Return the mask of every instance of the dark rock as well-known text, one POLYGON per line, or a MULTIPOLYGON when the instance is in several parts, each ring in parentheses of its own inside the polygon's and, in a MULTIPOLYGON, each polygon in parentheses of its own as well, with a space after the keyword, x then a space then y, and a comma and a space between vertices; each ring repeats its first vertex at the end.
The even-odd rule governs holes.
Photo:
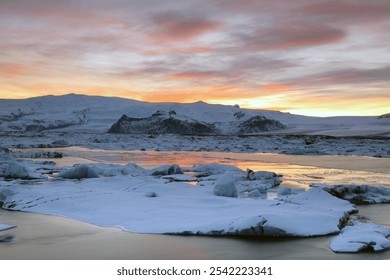
POLYGON ((46 127, 42 125, 39 125, 35 124, 33 125, 27 125, 25 129, 26 132, 40 132, 46 129, 46 127))
POLYGON ((144 118, 131 118, 124 114, 109 130, 108 133, 140 134, 183 134, 181 135, 190 134, 211 134, 216 132, 212 125, 197 121, 187 117, 178 117, 174 114, 169 114, 162 111, 158 111, 151 116, 144 118))
POLYGON ((239 123, 239 127, 238 134, 243 134, 254 133, 272 131, 284 129, 288 128, 285 125, 276 120, 269 119, 265 117, 261 116, 254 116, 256 117, 252 117, 245 121, 240 124, 239 123))

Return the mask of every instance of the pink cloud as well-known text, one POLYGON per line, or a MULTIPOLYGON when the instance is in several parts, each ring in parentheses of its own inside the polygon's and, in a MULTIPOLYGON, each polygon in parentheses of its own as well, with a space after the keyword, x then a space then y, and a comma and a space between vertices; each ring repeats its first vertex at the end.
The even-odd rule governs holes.
POLYGON ((198 18, 188 17, 183 15, 171 13, 165 13, 153 16, 152 20, 154 25, 154 30, 149 34, 153 40, 160 43, 181 42, 189 41, 207 33, 219 30, 223 27, 223 23, 216 21, 202 18, 198 18))
POLYGON ((379 20, 388 19, 390 14, 390 2, 386 0, 372 0, 368 1, 364 0, 347 1, 343 0, 330 0, 326 1, 307 1, 308 4, 298 9, 298 10, 304 14, 313 16, 322 17, 333 22, 337 21, 342 22, 352 22, 360 23, 369 21, 370 22, 376 22, 379 20))
POLYGON ((242 36, 244 44, 244 48, 250 50, 267 50, 284 49, 298 47, 319 46, 317 45, 332 44, 337 43, 345 38, 347 34, 344 30, 325 25, 305 24, 300 23, 298 24, 285 24, 271 27, 267 29, 259 29, 254 33, 248 36, 246 35, 242 36))
POLYGON ((178 73, 167 75, 164 77, 171 79, 203 79, 214 78, 222 75, 219 73, 211 71, 205 71, 203 72, 186 72, 178 73))
POLYGON ((143 51, 142 54, 147 55, 155 56, 162 55, 166 55, 185 54, 189 54, 206 53, 211 51, 212 49, 209 47, 187 47, 183 48, 172 48, 162 49, 143 51))
POLYGON ((323 87, 335 85, 359 85, 360 88, 362 85, 377 84, 384 84, 383 87, 388 87, 390 79, 390 67, 382 67, 384 68, 366 69, 343 69, 331 71, 305 76, 295 80, 291 80, 289 84, 298 86, 303 87, 323 87))

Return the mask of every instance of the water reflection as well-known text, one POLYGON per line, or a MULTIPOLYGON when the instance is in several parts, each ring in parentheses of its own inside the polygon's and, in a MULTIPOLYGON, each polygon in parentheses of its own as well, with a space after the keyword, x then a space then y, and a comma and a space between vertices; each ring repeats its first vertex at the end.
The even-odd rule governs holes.
POLYGON ((45 151, 58 151, 63 153, 65 157, 61 159, 52 159, 60 166, 67 166, 79 163, 101 162, 119 164, 135 163, 145 168, 153 168, 163 164, 178 164, 183 167, 190 167, 196 165, 213 163, 233 165, 243 170, 249 169, 256 170, 272 171, 283 175, 283 181, 282 185, 293 188, 308 188, 310 183, 345 184, 358 184, 377 185, 390 187, 390 158, 379 159, 366 157, 348 156, 303 156, 274 154, 250 153, 198 152, 174 151, 170 152, 164 151, 139 151, 105 150, 95 150, 79 147, 70 147, 68 148, 37 149, 45 151))

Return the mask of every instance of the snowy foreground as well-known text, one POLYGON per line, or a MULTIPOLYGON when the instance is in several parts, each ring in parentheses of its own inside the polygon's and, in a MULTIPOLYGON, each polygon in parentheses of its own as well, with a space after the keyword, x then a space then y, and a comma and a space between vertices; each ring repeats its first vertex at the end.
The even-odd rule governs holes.
MULTIPOLYGON (((362 247, 356 246, 352 248, 347 244, 360 241, 351 240, 349 227, 344 228, 350 214, 356 212, 355 206, 349 202, 338 198, 319 187, 314 187, 306 191, 280 187, 275 189, 281 182, 281 178, 273 172, 246 172, 235 167, 227 165, 211 164, 185 168, 175 165, 166 165, 150 170, 144 169, 134 164, 122 165, 100 164, 77 165, 60 169, 50 162, 33 162, 4 157, 0 167, 0 176, 4 178, 0 183, 0 203, 4 209, 25 211, 63 216, 102 226, 110 226, 119 227, 127 231, 143 233, 248 236, 293 236, 306 237, 342 233, 340 237, 332 241, 331 250, 339 252, 359 251, 362 247)), ((353 233, 356 238, 360 236, 371 245, 377 242, 379 236, 375 227, 368 228, 360 226, 351 226, 354 232, 364 232, 360 235, 353 233)), ((389 233, 388 228, 383 227, 382 236, 385 240, 389 233)), ((383 239, 380 248, 389 248, 383 239)))

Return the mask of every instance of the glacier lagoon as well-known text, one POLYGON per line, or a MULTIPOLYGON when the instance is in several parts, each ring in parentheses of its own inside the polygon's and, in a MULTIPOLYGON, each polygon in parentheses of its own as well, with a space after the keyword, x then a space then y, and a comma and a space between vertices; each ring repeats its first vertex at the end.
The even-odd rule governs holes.
MULTIPOLYGON (((209 258, 222 259, 370 259, 389 259, 389 251, 377 254, 363 253, 354 255, 348 254, 336 254, 329 250, 330 236, 305 238, 264 238, 260 239, 246 238, 184 236, 172 236, 126 233, 117 229, 96 227, 71 220, 51 216, 17 212, 2 212, 2 221, 19 225, 15 231, 16 241, 9 244, 1 244, 0 259, 25 258, 114 259, 124 258, 129 259, 205 259, 209 258), (38 253, 28 256, 27 249, 38 253), (172 244, 169 250, 161 244, 172 244)), ((62 151, 66 157, 59 159, 54 159, 59 166, 67 166, 77 163, 99 162, 121 164, 132 162, 146 168, 152 168, 162 164, 175 163, 183 167, 198 164, 216 163, 233 165, 242 169, 267 170, 282 174, 282 185, 293 189, 308 188, 309 183, 348 184, 371 184, 389 187, 390 174, 386 172, 390 159, 379 159, 366 157, 324 156, 301 156, 270 154, 255 154, 212 152, 168 152, 97 150, 75 147, 44 149, 46 151, 62 151)), ((359 207, 359 214, 384 225, 390 225, 389 217, 390 209, 389 203, 359 207)), ((277 194, 277 188, 268 190, 267 198, 272 200, 277 194)))

